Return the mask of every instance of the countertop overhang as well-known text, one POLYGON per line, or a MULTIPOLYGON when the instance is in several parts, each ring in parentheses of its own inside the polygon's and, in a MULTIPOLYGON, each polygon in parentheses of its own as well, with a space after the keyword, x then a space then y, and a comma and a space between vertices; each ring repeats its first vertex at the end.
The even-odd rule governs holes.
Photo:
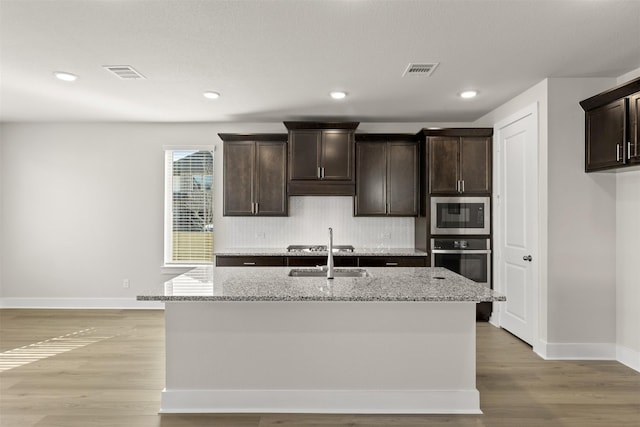
POLYGON ((367 268, 370 277, 337 277, 333 279, 322 277, 289 277, 290 267, 215 267, 208 265, 195 268, 138 297, 140 301, 186 302, 193 301, 228 301, 232 302, 291 301, 411 302, 478 302, 506 301, 505 296, 442 267, 383 267, 367 268))

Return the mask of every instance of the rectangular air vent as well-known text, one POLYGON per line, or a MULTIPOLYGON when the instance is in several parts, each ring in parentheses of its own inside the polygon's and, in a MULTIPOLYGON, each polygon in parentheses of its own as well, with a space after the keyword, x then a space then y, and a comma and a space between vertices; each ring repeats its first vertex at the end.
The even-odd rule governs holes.
POLYGON ((403 77, 408 75, 425 76, 430 76, 438 65, 440 63, 410 63, 403 74, 403 77))
POLYGON ((113 65, 111 66, 104 66, 102 67, 114 74, 121 79, 127 80, 144 79, 146 78, 132 67, 127 65, 113 65))

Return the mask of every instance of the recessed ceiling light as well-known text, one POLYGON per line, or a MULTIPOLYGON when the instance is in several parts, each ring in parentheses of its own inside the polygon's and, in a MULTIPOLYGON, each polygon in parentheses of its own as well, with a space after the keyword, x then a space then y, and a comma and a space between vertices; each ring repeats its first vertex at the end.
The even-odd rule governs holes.
POLYGON ((217 92, 211 91, 207 91, 203 93, 203 95, 204 97, 210 99, 218 99, 220 96, 221 95, 217 92))
POLYGON ((75 75, 67 72, 63 72, 57 71, 53 73, 55 77, 59 79, 60 80, 67 81, 69 82, 77 80, 78 77, 75 75))
POLYGON ((462 98, 469 99, 474 97, 477 95, 477 91, 471 90, 467 91, 461 92, 459 96, 462 98))
POLYGON ((202 93, 204 97, 210 99, 217 99, 220 97, 220 93, 212 91, 206 91, 202 93))
POLYGON ((330 93, 330 96, 334 99, 344 99, 347 95, 347 93, 342 91, 334 91, 330 93))

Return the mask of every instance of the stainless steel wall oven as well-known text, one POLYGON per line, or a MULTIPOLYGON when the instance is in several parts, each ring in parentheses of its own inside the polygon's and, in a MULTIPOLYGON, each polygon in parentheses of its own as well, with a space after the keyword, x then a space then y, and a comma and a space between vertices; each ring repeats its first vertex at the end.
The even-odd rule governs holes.
MULTIPOLYGON (((449 237, 445 238, 431 238, 431 267, 444 267, 478 283, 479 286, 485 286, 491 288, 491 259, 490 238, 483 238, 449 237)), ((477 318, 481 320, 488 320, 492 310, 492 303, 479 303, 477 311, 477 318)))

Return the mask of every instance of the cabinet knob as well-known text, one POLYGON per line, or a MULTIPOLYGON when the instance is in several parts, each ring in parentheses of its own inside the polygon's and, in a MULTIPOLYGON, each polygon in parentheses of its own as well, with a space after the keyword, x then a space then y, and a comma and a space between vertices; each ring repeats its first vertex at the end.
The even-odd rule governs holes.
POLYGON ((527 256, 523 256, 523 260, 526 261, 531 262, 532 260, 532 256, 530 255, 525 255, 527 256))

